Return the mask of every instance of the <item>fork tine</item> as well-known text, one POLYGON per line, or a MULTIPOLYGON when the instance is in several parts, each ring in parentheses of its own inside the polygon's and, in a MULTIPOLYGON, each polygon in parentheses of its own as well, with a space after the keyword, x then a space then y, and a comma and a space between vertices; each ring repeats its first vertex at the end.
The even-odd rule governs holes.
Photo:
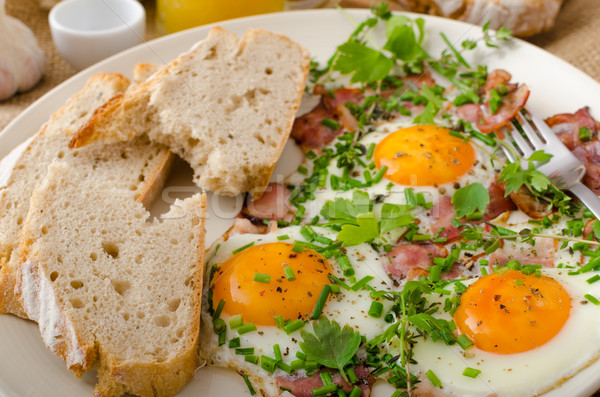
POLYGON ((522 136, 520 131, 515 128, 511 131, 510 136, 512 140, 522 153, 523 157, 528 157, 532 154, 535 149, 530 141, 527 140, 522 136))
POLYGON ((553 133, 544 133, 544 130, 549 129, 549 126, 540 117, 535 114, 531 113, 526 107, 522 110, 527 113, 528 116, 532 122, 536 127, 538 129, 539 133, 546 142, 547 144, 551 145, 555 145, 563 142, 553 133))
MULTIPOLYGON (((518 118, 521 129, 523 133, 529 142, 531 147, 535 150, 541 149, 546 143, 540 131, 538 126, 531 119, 531 123, 523 114, 518 114, 518 118)), ((524 113, 528 116, 532 115, 529 113, 524 113)))

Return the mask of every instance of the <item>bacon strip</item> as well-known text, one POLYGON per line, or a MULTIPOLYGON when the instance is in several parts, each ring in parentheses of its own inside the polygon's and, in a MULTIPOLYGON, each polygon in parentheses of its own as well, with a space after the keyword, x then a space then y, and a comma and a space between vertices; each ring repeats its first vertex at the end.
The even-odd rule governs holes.
POLYGON ((545 120, 555 133, 570 150, 573 150, 577 147, 584 143, 579 139, 579 130, 582 126, 588 128, 592 134, 592 138, 596 138, 600 129, 600 124, 589 114, 589 107, 580 108, 575 114, 566 113, 554 115, 545 120))
POLYGON ((289 220, 295 211, 294 206, 290 203, 289 198, 292 191, 283 185, 273 183, 268 185, 264 193, 258 200, 253 200, 249 195, 245 206, 242 210, 242 214, 246 217, 254 221, 262 221, 263 219, 276 220, 289 220))
POLYGON ((477 127, 481 132, 486 133, 496 130, 508 124, 525 105, 529 96, 530 91, 525 84, 518 85, 509 83, 512 76, 508 72, 499 69, 491 72, 488 76, 485 89, 486 95, 482 110, 481 116, 483 123, 478 124, 477 127), (502 103, 495 114, 492 114, 489 103, 491 96, 490 91, 501 85, 503 85, 507 88, 507 92, 502 98, 502 103))
POLYGON ((352 89, 342 88, 334 91, 332 96, 321 86, 315 86, 313 93, 316 95, 321 95, 321 102, 310 112, 296 119, 292 128, 291 136, 300 144, 309 148, 319 148, 324 146, 330 142, 337 136, 343 133, 344 129, 349 130, 353 130, 357 122, 346 107, 346 101, 357 104, 362 102, 364 98, 363 92, 359 89, 352 89), (334 130, 322 124, 323 119, 329 118, 340 122, 340 128, 334 130))
MULTIPOLYGON (((310 376, 303 375, 281 376, 277 377, 277 382, 279 386, 289 390, 291 394, 297 397, 312 397, 312 390, 324 386, 319 373, 326 371, 330 372, 332 379, 335 384, 341 385, 344 391, 349 391, 353 389, 355 385, 352 385, 345 381, 338 372, 330 370, 321 370, 310 376)), ((369 371, 365 366, 361 365, 354 368, 355 373, 359 380, 358 386, 362 389, 362 397, 369 397, 374 380, 369 371)))
POLYGON ((600 123, 593 118, 589 112, 589 107, 585 107, 580 109, 574 114, 565 113, 556 115, 546 119, 546 122, 561 140, 584 165, 586 169, 586 173, 581 181, 597 194, 600 194, 600 151, 598 137, 598 132, 600 132, 600 123), (592 141, 582 142, 579 137, 579 130, 583 127, 590 129, 592 141))
POLYGON ((493 219, 505 212, 515 210, 517 207, 513 201, 509 198, 505 196, 505 190, 503 182, 494 181, 488 189, 490 199, 483 217, 487 220, 493 219))
MULTIPOLYGON (((321 102, 310 112, 296 119, 292 129, 291 136, 301 145, 308 148, 319 148, 326 145, 345 131, 353 131, 356 127, 357 121, 346 106, 346 103, 361 104, 367 95, 372 95, 373 92, 350 88, 340 88, 330 94, 323 86, 317 85, 313 91, 314 95, 321 95, 321 102), (334 130, 322 124, 325 117, 340 122, 340 128, 334 130)), ((408 83, 404 88, 408 89, 415 88, 420 89, 425 85, 433 87, 437 84, 428 70, 421 74, 410 74, 401 80, 408 83)), ((423 105, 416 105, 408 101, 402 104, 407 108, 415 111, 424 109, 423 105)), ((390 89, 380 94, 386 98, 400 90, 390 89)))
POLYGON ((490 267, 499 265, 501 266, 512 260, 518 260, 521 264, 521 265, 532 264, 542 265, 544 267, 555 267, 555 250, 554 239, 548 238, 537 238, 535 246, 526 248, 527 249, 509 242, 505 242, 504 246, 498 249, 491 254, 489 258, 490 267))
POLYGON ((457 216, 453 208, 450 196, 444 196, 432 207, 431 214, 431 230, 434 235, 442 228, 445 228, 439 235, 439 237, 444 238, 450 241, 460 238, 460 230, 453 225, 451 221, 457 216))
POLYGON ((433 258, 440 257, 445 257, 449 254, 444 247, 429 243, 404 243, 396 246, 384 256, 384 268, 394 279, 399 280, 406 279, 411 280, 427 274, 426 270, 433 264, 433 258))

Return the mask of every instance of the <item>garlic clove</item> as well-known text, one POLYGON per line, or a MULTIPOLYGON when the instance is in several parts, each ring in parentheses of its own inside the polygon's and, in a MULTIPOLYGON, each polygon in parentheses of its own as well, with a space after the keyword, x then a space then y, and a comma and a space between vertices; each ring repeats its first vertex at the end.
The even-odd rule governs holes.
POLYGON ((9 98, 16 93, 28 90, 35 86, 42 76, 45 70, 46 64, 46 59, 43 51, 40 47, 32 31, 24 24, 16 18, 6 15, 5 8, 5 0, 0 0, 0 101, 9 98))

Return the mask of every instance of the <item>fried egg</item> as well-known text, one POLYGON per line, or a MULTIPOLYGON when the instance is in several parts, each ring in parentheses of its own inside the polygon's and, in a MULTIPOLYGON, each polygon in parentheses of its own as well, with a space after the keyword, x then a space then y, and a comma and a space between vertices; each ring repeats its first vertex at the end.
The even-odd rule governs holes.
MULTIPOLYGON (((287 374, 279 368, 272 373, 263 369, 259 363, 246 362, 246 355, 236 354, 237 349, 254 348, 251 355, 274 357, 274 345, 278 345, 285 365, 297 360, 296 353, 301 351, 298 343, 302 341, 299 330, 289 333, 277 327, 275 317, 279 316, 292 321, 300 319, 306 322, 302 329, 312 333, 311 314, 325 285, 331 284, 330 275, 346 280, 336 259, 326 258, 309 247, 298 252, 294 247, 296 241, 306 241, 299 226, 290 226, 265 235, 247 234, 233 235, 225 241, 217 242, 208 255, 203 304, 201 356, 213 365, 229 367, 248 375, 253 385, 272 395, 279 395, 276 378, 287 374), (219 345, 218 336, 213 329, 213 316, 211 312, 217 309, 220 301, 225 302, 220 315, 227 327, 225 344, 219 345), (229 321, 240 316, 244 324, 254 323, 256 330, 240 334, 240 328, 231 329, 229 321), (296 279, 290 281, 285 273, 286 266, 293 270, 296 279), (270 277, 268 282, 254 280, 256 273, 270 277), (239 347, 230 348, 231 339, 239 338, 239 347)), ((321 314, 343 326, 348 325, 370 339, 381 333, 389 324, 367 315, 372 301, 367 290, 361 289, 354 291, 341 288, 339 293, 330 294, 321 314)), ((368 284, 379 289, 391 288, 392 282, 382 269, 377 252, 367 243, 347 248, 346 253, 355 274, 352 279, 359 280, 366 276, 374 277, 368 284)), ((326 238, 335 239, 335 232, 315 226, 314 231, 326 238)), ((381 300, 384 307, 383 312, 388 310, 392 303, 381 300)))
MULTIPOLYGON (((372 163, 371 169, 359 165, 354 168, 350 177, 363 181, 365 172, 374 173, 384 167, 388 168, 379 182, 359 189, 369 194, 370 199, 378 198, 381 203, 407 204, 405 189, 410 188, 416 193, 423 193, 426 202, 435 203, 444 195, 451 196, 457 188, 478 182, 487 188, 495 179, 494 167, 491 162, 492 154, 485 145, 475 139, 466 141, 451 134, 450 129, 437 125, 414 125, 407 117, 402 117, 397 120, 381 124, 373 131, 365 135, 359 142, 366 148, 373 147, 372 157, 368 159, 366 153, 360 158, 367 166, 372 163)), ((353 192, 333 189, 329 178, 327 185, 315 192, 315 199, 307 203, 304 219, 310 220, 319 213, 325 202, 339 198, 351 198, 353 192)), ((328 176, 343 177, 343 171, 333 162, 327 168, 328 176)), ((428 224, 428 210, 418 209, 414 212, 424 226, 428 224)), ((298 183, 303 175, 292 175, 288 181, 298 183)), ((303 166, 310 169, 311 163, 307 160, 303 166)), ((334 142, 331 147, 336 147, 334 142)))
MULTIPOLYGON (((460 295, 460 304, 453 317, 458 332, 467 336, 475 345, 463 350, 459 345, 448 346, 441 342, 421 341, 414 346, 414 356, 421 374, 431 370, 439 380, 443 391, 458 396, 530 396, 542 394, 556 387, 598 358, 600 354, 600 307, 588 300, 587 296, 600 297, 600 283, 587 283, 594 273, 569 275, 565 269, 544 269, 538 277, 511 270, 492 274, 463 282, 469 287, 460 295), (481 372, 474 377, 463 375, 467 367, 481 372)), ((438 316, 448 320, 453 319, 447 312, 438 316)), ((444 298, 438 298, 443 305, 444 298)))

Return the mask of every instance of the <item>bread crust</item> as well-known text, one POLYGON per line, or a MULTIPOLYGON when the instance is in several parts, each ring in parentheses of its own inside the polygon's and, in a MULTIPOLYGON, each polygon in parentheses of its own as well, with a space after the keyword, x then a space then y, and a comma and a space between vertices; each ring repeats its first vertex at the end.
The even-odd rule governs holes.
MULTIPOLYGON (((128 353, 129 346, 121 346, 122 351, 112 350, 101 342, 107 339, 82 325, 80 314, 72 316, 76 311, 69 305, 70 295, 61 289, 57 290, 51 271, 52 267, 42 262, 36 236, 41 214, 39 205, 52 190, 57 176, 65 174, 62 164, 57 164, 50 175, 51 179, 47 180, 34 194, 37 207, 31 212, 25 223, 20 252, 25 263, 21 266, 18 275, 17 295, 30 318, 38 322, 43 339, 49 349, 66 362, 67 368, 79 376, 92 369, 98 369, 98 382, 94 391, 97 396, 119 396, 125 394, 132 394, 144 397, 172 396, 179 392, 193 377, 197 367, 204 256, 206 197, 204 193, 175 204, 179 212, 173 213, 173 218, 164 218, 163 223, 172 220, 177 223, 180 216, 185 216, 182 225, 193 226, 199 238, 191 242, 196 248, 195 263, 179 263, 183 274, 192 273, 191 279, 187 280, 194 290, 189 296, 193 304, 186 326, 185 349, 170 352, 166 360, 150 359, 145 355, 137 359, 128 353)), ((114 312, 115 321, 120 321, 120 313, 114 312)), ((102 220, 95 226, 102 227, 102 220)), ((82 279, 84 285, 90 280, 82 279)), ((131 343, 136 344, 134 335, 131 343)), ((155 228, 163 227, 155 224, 155 228)))
POLYGON ((222 195, 235 195, 246 191, 258 196, 264 191, 291 130, 309 72, 310 59, 306 50, 284 36, 262 30, 249 30, 241 40, 217 26, 211 30, 207 38, 121 97, 116 97, 95 112, 86 124, 82 126, 70 143, 70 148, 78 148, 95 141, 110 142, 126 140, 147 131, 151 139, 166 145, 190 163, 195 173, 195 181, 200 187, 222 195), (278 56, 279 61, 267 61, 253 54, 253 46, 270 48, 274 58, 278 56), (232 86, 229 81, 235 78, 241 80, 246 73, 253 73, 253 80, 247 79, 244 87, 232 86), (269 106, 278 106, 274 118, 269 117, 269 106), (268 62, 275 62, 278 69, 274 74, 268 62), (240 109, 246 111, 245 118, 234 113, 240 109), (294 60, 292 64, 282 61, 288 55, 294 60), (278 97, 283 88, 288 95, 284 98, 278 97), (171 103, 181 99, 181 106, 177 108, 171 103), (204 128, 214 128, 209 132, 202 132, 204 128), (254 106, 255 95, 260 98, 254 106), (173 92, 179 93, 175 99, 173 92), (245 88, 247 93, 239 92, 245 88))

